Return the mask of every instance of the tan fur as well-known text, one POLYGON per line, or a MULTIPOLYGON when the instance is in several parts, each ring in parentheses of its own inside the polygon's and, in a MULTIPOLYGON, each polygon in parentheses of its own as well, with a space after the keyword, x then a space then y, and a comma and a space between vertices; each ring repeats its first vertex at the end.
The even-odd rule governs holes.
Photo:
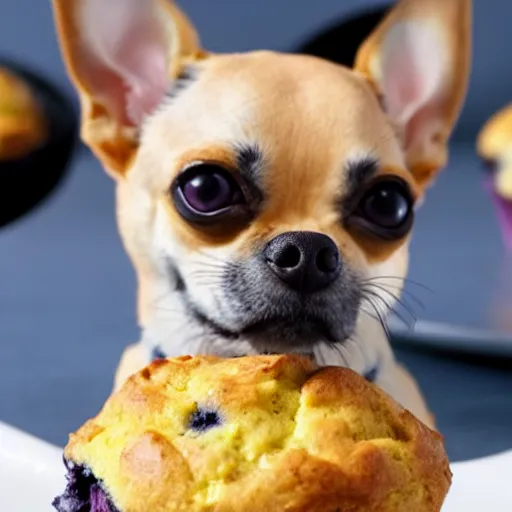
MULTIPOLYGON (((370 155, 380 162, 379 175, 398 176, 407 182, 415 197, 420 198, 438 170, 446 163, 448 139, 464 99, 469 65, 470 0, 402 0, 360 50, 355 71, 316 58, 265 51, 217 56, 204 51, 190 22, 173 4, 159 0, 160 15, 170 36, 169 80, 175 78, 186 64, 195 63, 201 76, 174 100, 165 101, 145 122, 143 129, 134 126, 116 104, 106 102, 102 96, 103 81, 111 79, 107 70, 94 68, 76 23, 77 9, 85 0, 53 0, 57 29, 68 71, 82 102, 82 136, 117 182, 118 220, 122 238, 136 268, 139 284, 139 319, 142 326, 153 325, 161 316, 171 289, 162 277, 161 254, 172 254, 187 281, 194 285, 194 274, 206 264, 205 256, 236 261, 255 253, 275 236, 286 231, 303 230, 322 232, 333 238, 349 265, 369 278, 404 277, 407 273, 409 234, 399 241, 387 242, 340 223, 339 201, 345 190, 345 164, 361 155, 370 155), (419 21, 433 26, 448 43, 449 74, 445 77, 443 91, 429 111, 421 113, 420 119, 427 119, 424 138, 408 150, 399 128, 381 108, 379 65, 381 46, 398 22, 419 21), (184 221, 174 207, 169 194, 170 184, 187 163, 199 160, 217 161, 237 172, 233 141, 259 144, 265 156, 264 190, 268 193, 262 211, 249 225, 227 225, 214 229, 199 228, 184 221)), ((371 328, 373 320, 365 316, 358 332, 358 339, 368 332, 377 339, 363 338, 374 358, 385 357, 388 364, 382 385, 427 423, 431 420, 412 378, 396 364, 382 332, 371 328)), ((140 345, 130 348, 115 379, 118 384, 148 360, 140 345)), ((211 308, 218 307, 218 290, 197 285, 191 297, 211 308)), ((175 348, 176 352, 205 349, 201 344, 175 348)), ((387 282, 396 291, 402 287, 401 280, 387 282)), ((363 364, 354 359, 353 368, 362 372, 363 364)), ((173 323, 168 323, 169 336, 173 337, 173 323)))
MULTIPOLYGON (((103 83, 114 79, 108 70, 94 66, 84 45, 76 21, 76 13, 87 0, 52 0, 55 22, 64 60, 68 73, 79 93, 82 114, 81 131, 82 138, 93 151, 108 172, 123 173, 129 168, 138 146, 138 130, 119 112, 108 111, 98 94, 103 83)), ((184 13, 174 4, 165 0, 160 0, 160 5, 169 33, 170 58, 169 63, 169 77, 176 76, 184 63, 190 60, 199 60, 204 56, 195 30, 184 13)))

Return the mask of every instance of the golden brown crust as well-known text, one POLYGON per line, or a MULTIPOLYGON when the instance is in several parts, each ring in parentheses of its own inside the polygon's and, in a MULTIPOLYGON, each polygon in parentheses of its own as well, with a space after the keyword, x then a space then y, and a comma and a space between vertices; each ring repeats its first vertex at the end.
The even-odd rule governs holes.
POLYGON ((381 391, 350 370, 341 368, 318 369, 311 360, 293 355, 247 357, 228 360, 212 357, 181 358, 155 362, 129 379, 122 389, 110 398, 98 416, 84 425, 71 439, 65 451, 66 457, 90 468, 103 483, 122 512, 212 511, 217 512, 359 512, 366 511, 395 512, 438 512, 452 480, 441 436, 425 426, 381 391), (223 419, 222 424, 202 433, 192 432, 187 421, 198 406, 214 407, 223 419))
POLYGON ((41 145, 47 137, 47 128, 43 112, 33 93, 27 84, 8 69, 0 68, 0 161, 13 160, 27 155, 41 145))

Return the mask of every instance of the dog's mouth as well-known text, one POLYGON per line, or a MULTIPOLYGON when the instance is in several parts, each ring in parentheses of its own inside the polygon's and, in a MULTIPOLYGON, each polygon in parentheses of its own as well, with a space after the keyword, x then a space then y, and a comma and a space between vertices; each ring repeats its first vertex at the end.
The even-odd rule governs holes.
POLYGON ((343 341, 346 336, 338 330, 334 328, 328 320, 317 316, 299 317, 271 316, 264 319, 255 321, 249 324, 241 330, 240 334, 250 337, 261 337, 276 338, 282 343, 290 342, 291 343, 306 340, 322 341, 333 343, 343 341))
MULTIPOLYGON (((281 349, 291 349, 319 342, 335 343, 344 341, 349 335, 336 322, 318 315, 297 315, 293 316, 270 314, 262 318, 250 321, 238 330, 233 330, 223 326, 193 306, 189 304, 189 311, 196 320, 218 336, 232 340, 243 338, 250 341, 257 346, 261 344, 265 346, 275 346, 281 349)), ((259 351, 269 353, 272 351, 263 348, 259 351)))
MULTIPOLYGON (((351 339, 355 333, 361 298, 356 295, 352 300, 344 301, 325 300, 321 303, 308 304, 306 300, 292 308, 289 303, 279 311, 274 303, 272 308, 260 310, 259 315, 255 315, 238 329, 230 328, 206 313, 187 296, 184 303, 187 315, 209 335, 206 339, 212 339, 214 353, 238 357, 252 354, 273 355, 285 353, 293 353, 311 358, 323 367, 327 362, 325 348, 331 353, 330 361, 341 366, 351 367, 350 354, 344 353, 341 347, 351 339), (328 307, 334 303, 341 307, 335 309, 328 307), (227 343, 219 345, 219 340, 227 343)), ((155 360, 170 357, 163 345, 152 340, 151 358, 155 360)), ((370 360, 363 374, 370 381, 375 381, 379 372, 378 364, 370 360)), ((204 346, 200 349, 209 353, 209 348, 204 346)))

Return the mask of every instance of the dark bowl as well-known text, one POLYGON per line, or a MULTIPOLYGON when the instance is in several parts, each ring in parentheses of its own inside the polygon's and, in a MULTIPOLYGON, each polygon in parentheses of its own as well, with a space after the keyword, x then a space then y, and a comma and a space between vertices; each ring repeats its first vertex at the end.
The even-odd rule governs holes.
POLYGON ((353 67, 354 61, 358 48, 382 20, 389 10, 391 6, 390 4, 385 4, 381 6, 372 7, 346 15, 310 37, 305 39, 298 47, 294 49, 296 53, 306 54, 326 59, 348 67, 353 67))
POLYGON ((78 141, 78 118, 74 104, 47 79, 17 63, 4 59, 0 59, 0 66, 8 69, 27 83, 32 89, 36 98, 41 105, 48 124, 49 134, 47 143, 20 159, 0 163, 0 227, 10 224, 33 210, 56 189, 67 170, 78 141))

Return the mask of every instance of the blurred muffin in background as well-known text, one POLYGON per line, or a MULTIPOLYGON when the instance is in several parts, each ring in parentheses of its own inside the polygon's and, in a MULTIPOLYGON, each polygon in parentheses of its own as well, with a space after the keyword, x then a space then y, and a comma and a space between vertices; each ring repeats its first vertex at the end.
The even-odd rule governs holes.
POLYGON ((47 140, 48 128, 42 109, 30 87, 20 78, 6 68, 0 67, 0 162, 16 160, 22 158, 38 148, 47 140))
POLYGON ((477 142, 477 150, 479 154, 490 166, 493 173, 493 180, 494 189, 501 197, 512 201, 512 103, 497 112, 487 121, 480 131, 477 142))
POLYGON ((505 245, 512 251, 512 104, 509 104, 490 117, 481 130, 477 139, 477 153, 485 163, 489 172, 485 180, 485 187, 490 196, 494 206, 505 245))

